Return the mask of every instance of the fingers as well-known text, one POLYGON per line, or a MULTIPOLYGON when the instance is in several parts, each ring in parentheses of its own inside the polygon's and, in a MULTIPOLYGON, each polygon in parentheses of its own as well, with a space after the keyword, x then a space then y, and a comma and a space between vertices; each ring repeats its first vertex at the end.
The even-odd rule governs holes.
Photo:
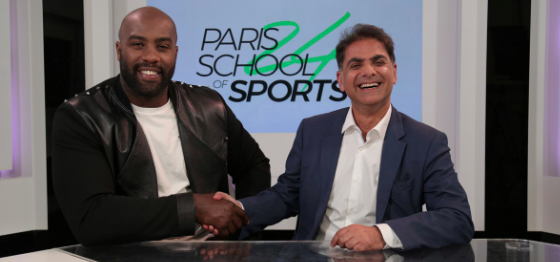
MULTIPOLYGON (((242 227, 242 218, 239 217, 237 213, 232 215, 230 219, 224 227, 224 228, 219 230, 219 235, 222 236, 227 236, 234 233, 239 229, 242 227)), ((243 214, 244 216, 244 211, 243 214)))
POLYGON ((202 228, 208 232, 208 233, 216 235, 219 235, 219 231, 216 229, 211 225, 204 225, 206 224, 202 225, 202 228))
POLYGON ((218 236, 225 237, 229 236, 230 234, 230 232, 226 224, 226 227, 220 229, 219 232, 218 236))
POLYGON ((239 216, 234 215, 232 219, 232 222, 236 228, 236 229, 240 229, 243 226, 241 218, 237 217, 239 216))
POLYGON ((231 234, 235 233, 237 229, 235 227, 233 223, 229 222, 228 223, 223 226, 223 227, 218 230, 219 232, 218 236, 219 235, 221 237, 226 237, 230 235, 231 234))
POLYGON ((359 239, 351 236, 346 239, 345 240, 343 244, 347 249, 357 251, 355 249, 358 243, 359 239))
POLYGON ((222 192, 219 191, 215 193, 213 197, 214 200, 219 200, 227 198, 223 195, 228 195, 222 192))
POLYGON ((359 244, 354 245, 352 249, 353 250, 356 252, 361 252, 366 251, 365 245, 362 245, 361 243, 357 243, 359 244))
POLYGON ((339 232, 341 231, 338 231, 335 235, 331 241, 330 245, 331 247, 335 247, 338 243, 340 237, 339 232))
POLYGON ((234 210, 236 216, 240 218, 243 224, 247 225, 249 224, 249 220, 247 215, 246 214, 241 208, 237 207, 235 207, 234 210))
POLYGON ((231 214, 230 219, 225 226, 224 229, 220 229, 218 233, 217 227, 216 230, 216 234, 218 234, 221 236, 227 236, 234 233, 244 225, 242 224, 246 224, 248 223, 248 219, 244 211, 239 208, 235 206, 233 206, 233 211, 235 211, 231 214))
POLYGON ((346 230, 346 228, 341 228, 343 229, 338 230, 331 241, 330 247, 336 247, 334 246, 339 245, 340 247, 344 247, 339 244, 341 242, 341 238, 344 234, 346 230))
POLYGON ((208 232, 214 234, 214 235, 218 235, 219 234, 218 230, 211 225, 209 226, 207 227, 209 227, 208 232))
POLYGON ((195 218, 197 223, 201 224, 204 230, 215 235, 224 236, 234 233, 244 225, 249 223, 249 219, 243 210, 239 206, 240 203, 227 194, 220 192, 209 194, 195 194, 195 218))
POLYGON ((220 193, 219 191, 215 193, 213 197, 214 200, 226 200, 231 202, 237 206, 237 207, 242 208, 240 202, 235 199, 228 194, 221 192, 220 193))
POLYGON ((331 242, 331 247, 335 247, 337 245, 342 248, 346 248, 358 252, 374 250, 381 250, 385 245, 383 238, 378 228, 374 226, 367 226, 355 224, 348 226, 341 229, 336 233, 331 242))
POLYGON ((211 231, 209 226, 204 224, 203 226, 202 224, 202 227, 206 232, 211 233, 212 233, 213 230, 212 229, 211 231))
POLYGON ((219 235, 219 230, 218 229, 214 229, 207 232, 210 233, 216 236, 219 235))
POLYGON ((331 241, 331 247, 335 247, 337 245, 342 248, 352 249, 356 243, 356 240, 352 241, 354 235, 350 233, 347 227, 340 229, 335 235, 331 241))
POLYGON ((234 222, 233 224, 230 220, 230 223, 227 224, 228 235, 231 234, 235 233, 237 230, 237 229, 234 224, 234 222))

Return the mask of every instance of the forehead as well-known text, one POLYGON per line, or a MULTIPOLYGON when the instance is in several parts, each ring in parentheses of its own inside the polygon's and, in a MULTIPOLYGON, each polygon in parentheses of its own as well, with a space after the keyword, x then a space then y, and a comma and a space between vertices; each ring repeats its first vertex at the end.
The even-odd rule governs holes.
POLYGON ((368 59, 378 55, 382 55, 389 59, 388 52, 383 44, 379 41, 373 38, 365 38, 356 41, 352 43, 346 48, 345 53, 345 61, 348 61, 349 59, 358 58, 368 59))
POLYGON ((124 21, 121 27, 119 37, 122 38, 121 41, 125 41, 134 36, 138 36, 143 37, 150 40, 161 38, 171 38, 176 43, 176 30, 174 24, 170 20, 165 17, 157 16, 152 16, 148 17, 144 16, 134 16, 124 21))

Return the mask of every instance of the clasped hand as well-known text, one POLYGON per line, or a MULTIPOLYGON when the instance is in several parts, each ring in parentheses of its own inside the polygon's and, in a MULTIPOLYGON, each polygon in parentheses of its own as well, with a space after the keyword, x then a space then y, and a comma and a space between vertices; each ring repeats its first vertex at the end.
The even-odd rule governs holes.
MULTIPOLYGON (((228 194, 221 192, 215 192, 217 193, 213 194, 212 199, 216 201, 224 201, 229 202, 237 207, 242 210, 242 207, 240 203, 228 194)), ((223 234, 222 229, 213 224, 201 223, 199 223, 206 231, 215 235, 218 235, 223 236, 223 234)), ((249 222, 247 217, 247 219, 247 223, 244 223, 246 226, 249 222)), ((244 211, 242 211, 245 216, 246 217, 244 211)), ((232 233, 234 232, 230 232, 230 234, 232 233)), ((238 229, 240 228, 239 226, 238 229)))
POLYGON ((195 205, 195 219, 198 224, 203 225, 208 232, 221 236, 227 236, 234 233, 243 226, 243 224, 247 225, 249 222, 248 218, 244 211, 237 205, 232 202, 225 199, 215 199, 213 193, 208 194, 193 194, 195 205))

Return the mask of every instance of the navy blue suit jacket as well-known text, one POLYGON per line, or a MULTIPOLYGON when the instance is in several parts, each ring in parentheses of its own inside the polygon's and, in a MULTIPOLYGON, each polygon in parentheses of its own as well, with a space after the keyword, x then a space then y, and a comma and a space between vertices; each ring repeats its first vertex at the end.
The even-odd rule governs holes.
MULTIPOLYGON (((399 237, 405 250, 423 247, 437 248, 454 244, 467 243, 472 239, 474 231, 470 210, 466 194, 459 182, 451 160, 446 134, 419 122, 393 109, 383 145, 377 194, 376 217, 377 223, 387 223, 399 237), (422 212, 422 206, 425 202, 428 212, 422 212)), ((280 176, 277 184, 255 196, 241 200, 251 223, 242 229, 242 236, 259 231, 288 217, 299 215, 294 239, 301 240, 314 239, 325 213, 333 183, 343 136, 341 130, 349 109, 345 108, 333 112, 305 119, 301 122, 292 148, 287 160, 285 173, 280 176)), ((365 192, 362 197, 369 196, 365 192)))

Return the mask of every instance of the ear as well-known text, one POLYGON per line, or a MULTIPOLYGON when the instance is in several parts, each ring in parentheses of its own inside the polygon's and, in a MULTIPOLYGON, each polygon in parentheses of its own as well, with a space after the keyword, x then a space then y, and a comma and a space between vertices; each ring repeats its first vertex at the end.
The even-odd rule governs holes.
POLYGON ((122 49, 120 41, 116 41, 116 47, 117 59, 120 63, 121 47, 122 49))
POLYGON ((344 85, 343 87, 343 83, 342 76, 340 71, 341 70, 337 71, 336 75, 338 83, 340 90, 344 92, 345 90, 344 85))
POLYGON ((395 62, 393 70, 394 75, 394 79, 393 84, 396 84, 397 82, 397 65, 395 62))

